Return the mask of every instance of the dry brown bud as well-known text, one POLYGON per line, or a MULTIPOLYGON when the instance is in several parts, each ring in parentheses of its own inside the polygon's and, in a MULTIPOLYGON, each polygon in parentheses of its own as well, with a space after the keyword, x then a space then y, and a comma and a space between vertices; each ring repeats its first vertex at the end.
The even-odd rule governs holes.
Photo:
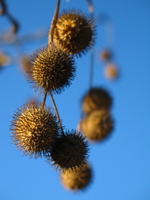
POLYGON ((96 88, 91 88, 85 95, 82 100, 82 108, 83 112, 87 115, 94 111, 94 110, 103 109, 109 110, 112 104, 112 99, 110 95, 107 90, 104 89, 99 87, 94 87, 96 88))
POLYGON ((53 47, 48 47, 50 48, 46 48, 39 51, 35 54, 32 62, 31 69, 29 72, 29 80, 34 83, 35 87, 44 89, 46 91, 51 91, 60 92, 66 87, 70 85, 75 75, 75 71, 74 61, 72 57, 71 57, 61 50, 53 47))
POLYGON ((91 182, 92 176, 92 171, 90 166, 86 163, 82 165, 79 167, 75 169, 77 170, 72 171, 68 170, 64 171, 61 172, 61 177, 60 175, 61 181, 62 183, 65 188, 71 190, 76 191, 85 189, 91 182))
POLYGON ((51 149, 50 152, 51 161, 52 161, 54 166, 59 169, 63 170, 70 169, 77 167, 84 163, 85 163, 87 156, 88 150, 88 146, 87 142, 83 136, 79 133, 76 133, 76 131, 72 131, 70 132, 71 133, 67 132, 56 140, 51 149))
POLYGON ((94 37, 95 33, 94 28, 93 21, 88 19, 85 15, 78 11, 72 10, 74 11, 67 12, 67 11, 62 14, 58 19, 54 33, 54 43, 57 47, 70 54, 76 54, 77 56, 81 56, 82 53, 84 53, 92 47, 94 42, 94 37))
POLYGON ((22 107, 14 114, 11 126, 12 135, 11 135, 15 145, 17 146, 19 150, 23 150, 24 154, 28 154, 31 156, 37 157, 41 156, 47 152, 50 149, 58 134, 58 130, 59 130, 56 118, 52 113, 49 108, 46 108, 42 109, 35 101, 29 103, 22 107))
POLYGON ((81 121, 81 131, 82 131, 84 136, 86 136, 88 140, 93 141, 100 141, 107 137, 109 135, 113 128, 113 122, 109 112, 104 110, 97 110, 95 111, 94 111, 88 116, 81 121))

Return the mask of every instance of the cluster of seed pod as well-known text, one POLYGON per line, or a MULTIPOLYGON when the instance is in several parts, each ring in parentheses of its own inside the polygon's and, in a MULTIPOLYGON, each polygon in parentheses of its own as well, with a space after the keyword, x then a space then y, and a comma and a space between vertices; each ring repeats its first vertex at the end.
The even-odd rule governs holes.
POLYGON ((70 130, 72 131, 65 130, 61 123, 56 105, 54 103, 53 94, 61 93, 66 87, 70 86, 72 81, 75 77, 76 69, 73 55, 80 56, 93 46, 94 40, 94 28, 93 21, 88 19, 82 12, 74 10, 70 11, 67 11, 58 17, 53 34, 53 41, 49 42, 47 46, 39 50, 33 55, 30 63, 26 71, 28 76, 29 83, 35 88, 43 92, 44 96, 42 103, 35 101, 26 102, 14 115, 11 125, 11 136, 14 143, 20 151, 21 150, 25 155, 37 158, 38 157, 46 157, 48 162, 55 166, 55 168, 60 170, 61 174, 61 180, 67 188, 74 190, 78 190, 86 187, 91 182, 91 169, 87 163, 88 149, 88 143, 84 136, 79 132, 75 130, 70 130), (51 108, 45 105, 47 95, 50 95, 54 104, 54 105, 55 115, 51 108), (67 178, 68 182, 66 182, 66 176, 67 178))
POLYGON ((85 94, 82 100, 82 113, 83 111, 85 117, 81 120, 80 125, 80 130, 81 130, 83 134, 89 141, 96 142, 100 141, 108 137, 110 134, 113 128, 113 122, 112 118, 110 114, 110 109, 112 105, 112 99, 108 92, 107 93, 106 89, 99 87, 93 87, 85 94))
POLYGON ((100 59, 105 63, 104 68, 104 73, 105 77, 109 79, 109 80, 113 80, 117 78, 118 76, 118 68, 114 61, 113 62, 113 58, 112 51, 108 49, 105 49, 101 51, 99 57, 100 55, 100 59))

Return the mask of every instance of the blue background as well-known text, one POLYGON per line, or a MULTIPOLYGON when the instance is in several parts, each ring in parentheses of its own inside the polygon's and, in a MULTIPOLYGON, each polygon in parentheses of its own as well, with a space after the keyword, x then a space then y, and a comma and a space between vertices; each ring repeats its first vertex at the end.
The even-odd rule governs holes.
MULTIPOLYGON (((150 200, 150 94, 150 12, 150 0, 93 0, 95 9, 94 12, 97 28, 97 33, 95 46, 94 69, 94 75, 93 86, 102 86, 109 90, 113 100, 113 105, 111 112, 115 122, 115 128, 111 137, 103 142, 94 145, 90 144, 90 154, 89 161, 93 169, 93 180, 89 187, 84 191, 73 193, 68 191, 63 188, 60 182, 58 173, 46 163, 44 159, 31 159, 26 156, 22 157, 22 152, 18 151, 12 142, 10 136, 10 123, 13 113, 31 97, 38 97, 41 101, 42 97, 34 93, 19 67, 20 63, 15 62, 17 57, 27 53, 31 54, 48 42, 46 37, 42 40, 28 42, 21 46, 13 45, 4 45, 0 44, 0 51, 4 51, 13 57, 15 61, 9 66, 0 72, 0 200, 37 200, 60 199, 71 200, 79 199, 109 200, 150 200), (120 75, 118 79, 113 81, 108 80, 104 75, 104 64, 98 58, 99 51, 106 47, 111 47, 114 55, 114 61, 118 68, 120 75), (110 22, 112 34, 108 39, 107 34, 107 26, 110 22), (102 16, 107 15, 109 23, 104 22, 102 16)), ((75 79, 70 87, 60 94, 54 96, 64 126, 68 129, 76 129, 80 114, 80 103, 82 97, 88 89, 89 74, 90 52, 78 59, 76 57, 77 73, 75 79)), ((56 1, 52 0, 28 0, 24 1, 16 0, 7 0, 6 2, 10 13, 17 19, 20 24, 20 29, 18 33, 18 37, 32 33, 39 30, 44 30, 48 31, 55 7, 56 1)), ((60 10, 71 8, 81 9, 85 13, 89 15, 87 4, 85 0, 72 0, 68 3, 64 0, 62 0, 60 10)), ((10 24, 5 16, 0 16, 0 30, 8 29, 10 24)), ((46 105, 51 105, 50 98, 47 98, 46 105)))

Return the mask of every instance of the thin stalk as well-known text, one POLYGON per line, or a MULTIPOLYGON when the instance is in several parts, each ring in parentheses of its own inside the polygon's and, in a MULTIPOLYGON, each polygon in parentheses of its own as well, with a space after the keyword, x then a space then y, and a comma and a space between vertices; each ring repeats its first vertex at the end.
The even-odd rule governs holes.
POLYGON ((59 114, 55 101, 51 92, 49 92, 52 103, 55 111, 58 122, 59 122, 60 128, 62 135, 64 135, 63 127, 62 126, 59 114))
POLYGON ((94 67, 94 50, 92 47, 90 55, 90 71, 89 84, 89 89, 91 89, 93 81, 94 67))
POLYGON ((53 42, 53 35, 54 31, 57 21, 59 12, 60 4, 60 0, 57 0, 57 3, 55 11, 51 24, 49 32, 48 41, 48 46, 52 44, 53 42))
POLYGON ((47 91, 45 91, 44 94, 43 100, 41 104, 41 109, 44 109, 45 104, 47 95, 47 91))
MULTIPOLYGON (((94 46, 91 50, 90 59, 90 70, 89 85, 89 89, 91 89, 93 81, 94 67, 94 46)), ((91 17, 92 20, 94 20, 94 7, 92 1, 93 0, 87 0, 87 2, 89 10, 91 17)))

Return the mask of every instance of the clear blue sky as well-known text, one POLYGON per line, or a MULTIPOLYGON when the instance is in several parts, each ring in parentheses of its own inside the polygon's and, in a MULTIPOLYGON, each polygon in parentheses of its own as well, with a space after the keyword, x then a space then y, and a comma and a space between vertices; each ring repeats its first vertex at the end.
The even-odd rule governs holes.
MULTIPOLYGON (((103 65, 98 59, 98 52, 107 45, 105 34, 106 26, 102 23, 97 23, 97 37, 95 45, 95 56, 94 77, 93 86, 104 86, 109 90, 113 98, 113 107, 111 111, 115 122, 115 128, 113 132, 112 137, 104 142, 94 145, 90 145, 90 155, 89 160, 93 168, 94 173, 93 182, 86 191, 77 193, 72 193, 65 190, 60 183, 59 174, 55 171, 42 159, 31 159, 26 156, 22 156, 22 152, 18 151, 12 143, 10 136, 10 123, 13 113, 31 97, 35 96, 34 90, 30 88, 30 86, 25 77, 20 71, 17 62, 0 72, 0 111, 1 115, 0 120, 0 200, 53 200, 51 199, 75 200, 150 200, 150 77, 150 0, 93 0, 95 8, 95 18, 105 12, 113 22, 113 36, 111 42, 111 46, 114 53, 114 60, 118 67, 121 75, 117 81, 110 81, 106 79, 103 73, 103 65)), ((90 53, 88 53, 80 59, 76 59, 77 71, 77 75, 71 86, 61 94, 54 96, 64 125, 69 129, 75 129, 80 115, 80 101, 85 92, 88 88, 89 74, 89 67, 90 53)), ((43 28, 48 31, 55 7, 56 0, 28 0, 24 1, 16 0, 6 0, 10 13, 20 22, 20 29, 18 36, 27 34, 43 28)), ((88 8, 85 0, 72 0, 68 3, 64 0, 62 0, 60 11, 69 8, 77 8, 88 14, 88 8)), ((43 45, 46 45, 47 39, 39 42, 32 42, 25 44, 21 50, 24 53, 31 53, 43 45)), ((3 47, 0 43, 0 51, 5 50, 15 57, 19 54, 19 48, 12 46, 3 47)), ((0 31, 8 27, 9 23, 5 17, 0 17, 0 31)), ((47 99, 47 105, 51 105, 50 99, 47 99)))

